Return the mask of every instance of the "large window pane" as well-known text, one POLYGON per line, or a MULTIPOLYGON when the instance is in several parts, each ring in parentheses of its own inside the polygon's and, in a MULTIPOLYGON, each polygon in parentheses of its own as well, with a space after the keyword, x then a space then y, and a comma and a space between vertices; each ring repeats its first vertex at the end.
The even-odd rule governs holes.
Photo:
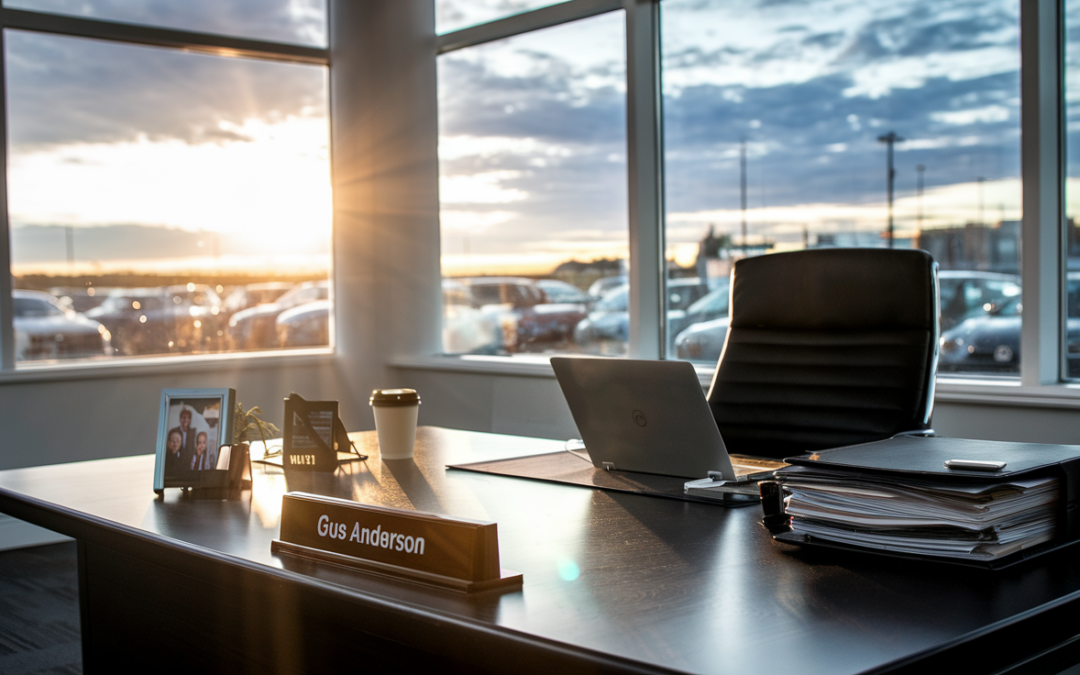
POLYGON ((893 245, 927 249, 941 265, 943 340, 941 371, 986 374, 1018 373, 1020 349, 1019 223, 1020 219, 1018 3, 1013 0, 945 2, 816 0, 784 9, 745 0, 667 0, 662 4, 668 253, 673 287, 692 289, 669 298, 668 324, 673 356, 715 364, 727 327, 726 281, 732 262, 742 256, 815 247, 889 245, 888 156, 893 156, 893 245), (694 305, 685 304, 700 292, 709 293, 694 305))
POLYGON ((441 34, 522 13, 530 10, 561 3, 567 0, 436 0, 436 32, 441 34))
POLYGON ((328 344, 330 213, 326 69, 228 58, 13 31, 6 32, 10 142, 9 173, 17 360, 24 362, 60 359, 195 353, 328 344))
POLYGON ((439 60, 442 268, 444 279, 444 350, 449 353, 501 354, 576 351, 625 354, 628 325, 625 266, 627 252, 624 28, 622 11, 443 55, 439 60))
POLYGON ((6 0, 2 0, 5 7, 30 10, 144 25, 314 46, 327 46, 326 0, 6 0))

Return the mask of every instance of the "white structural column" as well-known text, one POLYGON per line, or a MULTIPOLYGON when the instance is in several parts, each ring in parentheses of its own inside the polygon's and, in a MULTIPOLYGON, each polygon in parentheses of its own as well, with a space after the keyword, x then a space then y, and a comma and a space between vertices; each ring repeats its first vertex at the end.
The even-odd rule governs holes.
POLYGON ((651 359, 666 356, 665 315, 665 282, 663 182, 663 151, 661 121, 659 6, 658 0, 626 0, 627 75, 628 175, 629 184, 630 312, 629 354, 631 358, 651 359))
MULTIPOLYGON (((354 402, 362 402, 374 387, 402 386, 386 364, 396 356, 434 354, 440 350, 441 312, 439 245, 436 64, 433 2, 403 2, 399 0, 330 0, 330 77, 334 218, 335 344, 344 385, 354 390, 354 402)), ((369 418, 370 412, 356 411, 369 418)))
POLYGON ((1027 387, 1056 383, 1060 380, 1064 306, 1062 287, 1064 229, 1062 225, 1063 183, 1062 163, 1063 155, 1061 71, 1062 54, 1060 5, 1057 0, 1021 0, 1021 82, 1022 136, 1021 155, 1023 216, 1021 246, 1021 270, 1023 285, 1023 323, 1021 339, 1021 383, 1027 387))

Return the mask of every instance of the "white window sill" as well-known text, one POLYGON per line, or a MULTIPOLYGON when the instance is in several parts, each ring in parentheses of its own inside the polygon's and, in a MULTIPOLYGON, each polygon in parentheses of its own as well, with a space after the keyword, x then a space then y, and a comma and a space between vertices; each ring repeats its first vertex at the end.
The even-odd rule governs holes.
POLYGON ((253 368, 303 367, 328 363, 334 359, 334 351, 330 348, 300 349, 173 356, 117 358, 110 359, 20 364, 15 371, 0 372, 0 384, 81 380, 169 374, 217 373, 223 370, 241 370, 253 368))
MULTIPOLYGON (((1017 379, 988 377, 984 378, 943 375, 937 379, 935 403, 948 403, 1043 408, 1080 408, 1080 384, 1063 384, 1028 387, 1021 386, 1017 379)), ((554 378, 548 355, 484 356, 462 356, 435 355, 423 357, 398 357, 387 364, 394 368, 505 376, 520 376, 554 378)), ((699 364, 696 368, 703 387, 710 385, 713 368, 699 364)))

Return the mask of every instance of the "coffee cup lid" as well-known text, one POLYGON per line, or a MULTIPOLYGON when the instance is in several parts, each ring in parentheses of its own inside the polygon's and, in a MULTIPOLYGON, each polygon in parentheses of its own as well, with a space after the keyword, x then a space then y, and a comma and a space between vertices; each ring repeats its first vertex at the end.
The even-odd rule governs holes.
POLYGON ((420 405, 420 398, 416 391, 412 389, 400 389, 378 389, 374 390, 369 401, 371 406, 383 406, 387 407, 420 405))

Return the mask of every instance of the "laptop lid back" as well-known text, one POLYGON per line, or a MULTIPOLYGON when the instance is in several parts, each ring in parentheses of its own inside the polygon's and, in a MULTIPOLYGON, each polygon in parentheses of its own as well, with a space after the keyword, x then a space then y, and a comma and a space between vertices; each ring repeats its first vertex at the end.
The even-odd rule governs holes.
POLYGON ((687 362, 574 357, 551 357, 551 363, 587 450, 595 467, 702 479, 711 471, 720 472, 726 480, 734 480, 735 475, 731 462, 693 366, 687 362))

